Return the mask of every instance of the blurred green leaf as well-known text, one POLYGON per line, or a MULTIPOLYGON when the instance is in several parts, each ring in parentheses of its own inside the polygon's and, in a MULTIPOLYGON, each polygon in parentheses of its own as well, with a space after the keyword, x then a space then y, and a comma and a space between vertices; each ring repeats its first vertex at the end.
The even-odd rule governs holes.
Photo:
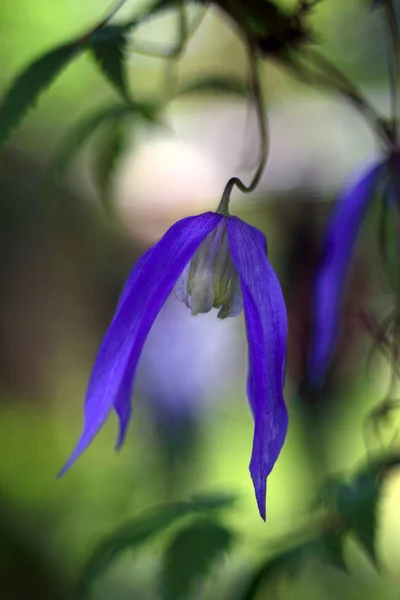
POLYGON ((210 493, 208 494, 199 494, 193 495, 190 504, 193 508, 195 510, 199 511, 218 510, 231 507, 236 501, 236 497, 234 495, 225 493, 210 493))
POLYGON ((319 559, 326 564, 328 564, 346 573, 349 572, 344 558, 344 546, 345 536, 343 532, 327 531, 321 534, 320 538, 316 540, 315 551, 315 555, 317 558, 320 551, 319 559))
POLYGON ((384 455, 375 459, 368 464, 360 473, 371 473, 375 475, 380 478, 384 478, 389 475, 394 468, 400 467, 400 454, 394 454, 384 455))
POLYGON ((110 206, 111 202, 110 193, 110 188, 113 174, 119 159, 122 155, 126 146, 126 129, 121 119, 116 122, 112 122, 106 133, 105 138, 98 143, 96 149, 96 154, 93 168, 94 178, 99 190, 102 203, 107 213, 110 213, 110 206))
POLYGON ((335 528, 334 532, 326 532, 325 546, 330 553, 334 563, 340 568, 344 566, 342 551, 343 540, 349 533, 353 533, 358 541, 372 560, 375 566, 379 569, 375 545, 378 506, 385 480, 393 469, 400 466, 400 454, 378 456, 358 470, 349 483, 338 476, 329 478, 323 485, 316 501, 313 506, 317 508, 323 507, 328 510, 328 525, 330 516, 331 522, 335 528))
POLYGON ((134 520, 126 523, 119 529, 101 542, 90 557, 84 569, 79 586, 79 597, 87 598, 93 583, 109 566, 112 561, 122 552, 128 549, 134 549, 147 541, 152 537, 156 535, 172 524, 175 520, 187 514, 188 510, 186 503, 179 503, 171 505, 164 506, 149 512, 134 520))
POLYGON ((265 560, 250 578, 248 583, 244 590, 239 595, 237 600, 253 600, 262 588, 273 583, 274 580, 283 573, 287 573, 296 574, 302 563, 304 552, 304 548, 309 544, 309 540, 296 546, 285 550, 265 560))
POLYGON ((83 118, 70 130, 58 149, 50 167, 50 174, 54 177, 60 177, 72 158, 95 131, 107 122, 117 120, 129 114, 143 116, 143 112, 140 105, 129 103, 118 103, 101 109, 83 118))
POLYGON ((347 572, 347 567, 343 555, 344 538, 342 533, 331 532, 323 531, 320 535, 303 541, 293 546, 284 549, 273 556, 266 559, 250 578, 246 587, 238 596, 236 600, 254 600, 262 589, 268 586, 272 586, 280 576, 291 577, 295 577, 306 562, 314 560, 330 565, 343 571, 347 572))
POLYGON ((239 78, 232 76, 216 76, 212 75, 196 79, 183 85, 177 90, 176 95, 177 96, 187 95, 193 93, 203 93, 201 94, 216 93, 233 94, 242 97, 249 97, 249 89, 247 85, 242 82, 239 78))
POLYGON ((230 506, 233 500, 232 496, 203 496, 192 501, 184 502, 161 506, 146 512, 139 517, 126 523, 110 535, 101 541, 89 558, 78 585, 79 597, 87 598, 94 582, 121 553, 129 549, 134 550, 169 527, 176 521, 193 513, 204 512, 211 510, 218 510, 230 506))
POLYGON ((343 477, 338 475, 332 475, 327 478, 323 483, 319 491, 315 500, 312 505, 312 508, 317 508, 326 507, 335 509, 336 505, 336 501, 338 490, 342 486, 343 482, 343 477))
POLYGON ((74 57, 85 48, 85 41, 83 38, 81 42, 68 43, 53 50, 31 63, 13 82, 6 93, 0 106, 0 148, 8 139, 11 132, 19 123, 29 108, 35 103, 39 96, 52 82, 74 57))
POLYGON ((163 600, 182 600, 189 598, 194 589, 209 572, 213 566, 229 549, 233 541, 233 536, 231 531, 214 521, 207 519, 199 519, 182 530, 177 534, 166 550, 164 557, 164 568, 161 581, 162 585, 161 594, 163 600))
POLYGON ((374 473, 369 472, 359 473, 350 484, 343 484, 339 489, 337 493, 337 510, 339 515, 345 523, 354 533, 359 542, 367 552, 376 566, 377 560, 375 548, 375 538, 377 523, 377 508, 380 495, 380 483, 374 473))
POLYGON ((127 100, 129 95, 127 88, 124 67, 124 50, 126 43, 126 39, 125 35, 126 27, 122 26, 109 25, 92 35, 90 49, 96 61, 103 73, 120 94, 127 100))

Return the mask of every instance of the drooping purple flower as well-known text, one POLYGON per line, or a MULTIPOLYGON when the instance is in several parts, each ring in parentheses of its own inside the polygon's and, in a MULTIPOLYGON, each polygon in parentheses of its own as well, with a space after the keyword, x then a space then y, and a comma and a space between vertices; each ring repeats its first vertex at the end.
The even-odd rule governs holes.
POLYGON ((135 381, 135 387, 155 418, 164 418, 167 428, 169 423, 185 421, 186 416, 195 419, 202 413, 211 408, 211 399, 218 395, 224 395, 236 387, 243 374, 242 361, 237 348, 240 336, 235 321, 215 320, 215 311, 193 318, 185 305, 177 299, 176 293, 169 296, 152 327, 144 345, 135 381))
POLYGON ((368 209, 378 189, 382 185, 382 193, 385 201, 389 203, 394 189, 388 176, 392 162, 386 161, 368 167, 359 175, 350 182, 335 205, 331 216, 328 221, 324 237, 321 262, 316 275, 313 302, 313 338, 310 355, 309 366, 309 380, 313 385, 320 387, 324 381, 334 353, 340 329, 340 319, 342 300, 347 277, 351 264, 352 255, 359 231, 368 209))
POLYGON ((286 437, 288 418, 283 395, 286 349, 287 325, 286 310, 279 282, 267 258, 265 238, 261 232, 235 217, 214 213, 205 213, 198 216, 186 218, 173 225, 159 242, 144 254, 131 273, 120 299, 115 315, 101 346, 92 373, 86 397, 84 431, 74 451, 61 473, 65 473, 92 441, 114 407, 119 418, 120 426, 117 448, 123 443, 131 413, 131 397, 135 373, 143 345, 157 315, 174 287, 178 298, 187 304, 193 314, 210 311, 213 306, 219 309, 218 317, 235 316, 244 308, 249 351, 249 370, 247 392, 254 419, 254 435, 250 469, 260 514, 265 520, 266 506, 266 479, 275 464, 286 437))

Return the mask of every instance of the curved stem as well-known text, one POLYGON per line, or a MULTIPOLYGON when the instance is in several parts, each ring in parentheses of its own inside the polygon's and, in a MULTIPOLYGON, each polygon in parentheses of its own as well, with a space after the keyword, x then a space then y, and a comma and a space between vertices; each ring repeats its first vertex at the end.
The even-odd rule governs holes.
POLYGON ((198 12, 198 13, 189 24, 185 9, 183 2, 179 9, 179 38, 173 48, 165 49, 158 47, 147 48, 140 46, 140 42, 136 42, 129 51, 128 54, 139 54, 145 56, 162 59, 168 58, 172 59, 179 58, 184 51, 188 42, 195 34, 199 28, 206 14, 210 4, 208 1, 198 12))
POLYGON ((100 22, 96 29, 100 29, 107 25, 111 19, 115 16, 127 1, 128 0, 118 0, 113 6, 107 14, 105 18, 100 22))
POLYGON ((338 87, 337 88, 349 101, 353 103, 371 124, 385 145, 392 146, 392 139, 380 116, 370 103, 347 76, 333 63, 328 59, 314 50, 308 49, 307 54, 312 63, 334 79, 338 87))
POLYGON ((267 126, 267 120, 264 100, 261 88, 257 57, 250 43, 248 46, 250 71, 250 83, 253 99, 255 105, 260 136, 260 158, 258 167, 249 184, 247 185, 237 176, 232 177, 226 185, 217 212, 224 214, 228 214, 228 207, 231 194, 235 186, 243 193, 251 193, 258 185, 265 168, 268 158, 269 148, 267 126))
POLYGON ((399 123, 400 119, 400 39, 398 23, 393 1, 391 0, 386 0, 383 5, 385 11, 387 24, 390 36, 391 44, 391 57, 392 61, 391 70, 391 93, 394 142, 397 145, 399 123))

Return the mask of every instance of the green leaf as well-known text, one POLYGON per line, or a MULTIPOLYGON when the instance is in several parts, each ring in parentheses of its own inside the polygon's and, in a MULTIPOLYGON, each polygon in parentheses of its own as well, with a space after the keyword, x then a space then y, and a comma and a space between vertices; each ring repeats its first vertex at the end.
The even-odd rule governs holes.
POLYGON ((243 591, 236 600, 254 600, 262 589, 268 586, 272 586, 280 576, 291 577, 295 577, 305 563, 311 560, 316 560, 330 565, 343 571, 347 572, 347 567, 344 560, 343 553, 344 538, 342 533, 328 532, 324 531, 321 535, 303 541, 291 547, 287 547, 271 557, 268 557, 259 567, 250 578, 247 585, 243 591))
POLYGON ((308 546, 309 541, 284 550, 274 556, 268 558, 264 561, 250 578, 247 585, 237 600, 253 600, 262 588, 273 583, 280 575, 286 572, 295 575, 301 566, 304 556, 304 548, 308 546))
POLYGON ((375 472, 378 477, 384 478, 391 473, 393 469, 400 467, 400 454, 394 454, 389 455, 385 455, 375 460, 372 464, 367 467, 367 470, 370 471, 375 472))
POLYGON ((322 507, 336 509, 337 494, 339 490, 343 483, 343 476, 336 475, 332 475, 327 478, 323 483, 319 491, 315 500, 312 505, 312 507, 317 509, 322 507))
POLYGON ((61 177, 65 169, 73 157, 94 132, 101 126, 107 122, 118 119, 130 113, 134 114, 136 106, 129 104, 118 104, 103 108, 88 116, 86 116, 75 125, 69 132, 57 151, 50 168, 50 173, 52 177, 57 178, 61 177))
POLYGON ((201 511, 209 511, 220 510, 225 508, 229 508, 236 502, 236 498, 234 495, 225 493, 216 493, 212 494, 199 494, 193 495, 190 503, 194 510, 201 511))
POLYGON ((124 99, 128 99, 128 93, 124 68, 124 50, 126 43, 125 33, 126 27, 120 26, 108 25, 94 34, 91 38, 91 42, 90 49, 97 63, 104 74, 124 99))
POLYGON ((377 558, 375 548, 375 539, 377 524, 377 509, 381 488, 380 482, 373 471, 360 472, 350 484, 343 484, 339 489, 337 493, 337 510, 339 515, 350 530, 353 531, 358 541, 366 551, 377 567, 377 558))
POLYGON ((37 100, 41 92, 45 90, 74 57, 85 48, 85 41, 65 44, 53 50, 31 63, 14 81, 6 93, 0 106, 0 148, 8 139, 11 132, 19 123, 27 111, 37 100))
POLYGON ((344 545, 345 537, 343 532, 328 531, 322 533, 319 539, 316 540, 314 549, 316 557, 323 562, 336 568, 346 573, 349 572, 344 558, 344 545))
POLYGON ((119 554, 128 549, 135 549, 171 525, 175 520, 188 514, 188 507, 186 503, 179 503, 161 507, 125 524, 119 529, 101 542, 90 557, 84 569, 79 585, 79 597, 85 598, 89 595, 93 582, 108 568, 110 564, 119 554))
POLYGON ((126 145, 126 129, 123 125, 122 120, 111 124, 105 138, 99 142, 96 148, 96 157, 93 168, 94 177, 100 193, 102 204, 106 212, 111 215, 111 203, 110 190, 113 174, 119 159, 123 153, 126 145))
POLYGON ((184 600, 189 597, 196 587, 208 573, 212 567, 229 549, 233 540, 233 535, 228 529, 211 520, 199 519, 179 532, 166 550, 164 558, 164 569, 162 575, 162 600, 184 600))
POLYGON ((185 84, 176 91, 176 96, 180 96, 195 93, 207 94, 210 93, 217 93, 232 94, 241 97, 249 97, 249 88, 239 78, 231 76, 208 76, 206 77, 199 78, 185 84))
POLYGON ((126 523, 99 543, 90 557, 83 571, 78 587, 79 597, 87 598, 94 582, 121 553, 129 549, 133 550, 137 549, 143 544, 164 531, 176 521, 194 513, 225 508, 232 503, 232 497, 214 496, 204 496, 190 501, 161 506, 146 512, 139 517, 126 523))
POLYGON ((50 167, 50 175, 54 178, 60 178, 73 157, 90 137, 102 126, 109 122, 116 123, 128 115, 145 120, 153 124, 160 124, 157 118, 157 109, 148 104, 142 103, 131 102, 114 104, 101 109, 83 118, 70 130, 58 149, 50 167))

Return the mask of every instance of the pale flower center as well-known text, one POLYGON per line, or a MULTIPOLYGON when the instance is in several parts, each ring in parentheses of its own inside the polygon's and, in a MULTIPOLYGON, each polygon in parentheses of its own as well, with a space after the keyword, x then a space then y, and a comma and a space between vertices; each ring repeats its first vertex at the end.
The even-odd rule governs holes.
POLYGON ((231 258, 225 221, 225 219, 215 230, 208 235, 182 273, 175 286, 175 291, 177 299, 184 303, 190 308, 193 315, 209 312, 213 307, 219 308, 218 317, 223 318, 237 315, 242 311, 243 305, 238 273, 231 258))

